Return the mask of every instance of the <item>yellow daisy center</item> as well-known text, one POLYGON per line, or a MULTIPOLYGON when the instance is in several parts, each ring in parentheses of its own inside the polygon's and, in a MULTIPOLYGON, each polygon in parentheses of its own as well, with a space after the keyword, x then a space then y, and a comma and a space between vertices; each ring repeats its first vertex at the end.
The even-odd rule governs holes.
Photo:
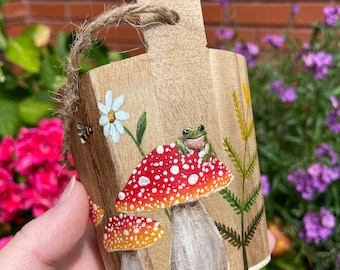
POLYGON ((111 109, 108 113, 108 117, 109 123, 113 123, 116 119, 115 112, 112 110, 111 109))

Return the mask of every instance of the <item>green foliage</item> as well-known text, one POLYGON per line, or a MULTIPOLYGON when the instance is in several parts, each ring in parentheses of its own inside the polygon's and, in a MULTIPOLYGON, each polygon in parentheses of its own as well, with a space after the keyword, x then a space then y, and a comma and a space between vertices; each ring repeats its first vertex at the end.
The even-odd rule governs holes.
MULTIPOLYGON (((3 25, 2 14, 0 14, 0 53, 4 55, 4 60, 0 62, 0 112, 2 117, 0 123, 0 138, 7 135, 16 136, 19 128, 25 126, 36 126, 40 119, 44 117, 51 117, 55 108, 54 94, 66 81, 65 72, 63 64, 69 55, 70 48, 74 37, 74 33, 67 34, 62 32, 57 35, 55 46, 50 46, 50 29, 44 25, 38 24, 33 24, 29 26, 18 36, 9 38, 5 33, 3 25)), ((128 57, 128 55, 111 52, 105 46, 94 41, 85 58, 80 65, 80 73, 85 72, 95 67, 128 57)), ((2 5, 8 1, 1 1, 0 5, 2 5)), ((138 131, 143 135, 142 128, 138 131)))
POLYGON ((238 173, 242 176, 246 175, 245 174, 243 167, 243 165, 241 159, 236 152, 228 138, 226 138, 228 137, 224 138, 224 144, 225 150, 228 154, 229 159, 230 158, 234 165, 238 173))
POLYGON ((254 189, 246 196, 247 192, 245 182, 251 179, 257 165, 257 153, 256 151, 249 155, 248 147, 249 143, 248 141, 254 133, 254 126, 253 119, 250 115, 251 109, 250 95, 249 90, 245 83, 242 84, 243 96, 246 104, 245 111, 241 109, 241 103, 235 90, 232 92, 232 96, 234 105, 234 111, 239 127, 241 137, 244 143, 243 152, 242 154, 237 153, 229 138, 225 137, 223 144, 224 148, 235 167, 240 177, 242 188, 241 195, 237 195, 226 188, 220 191, 220 193, 234 211, 236 215, 240 216, 241 232, 239 233, 233 229, 224 225, 225 224, 216 223, 221 235, 233 245, 238 248, 242 248, 243 260, 243 265, 245 270, 248 269, 247 247, 250 243, 254 236, 258 226, 264 214, 264 206, 262 206, 260 210, 248 225, 246 230, 245 214, 249 214, 258 197, 261 193, 261 183, 258 183, 254 189), (241 160, 240 156, 244 157, 241 160))
POLYGON ((232 192, 227 188, 224 188, 224 189, 220 191, 220 193, 223 197, 224 199, 228 201, 229 204, 233 209, 237 215, 240 215, 242 213, 243 209, 241 202, 241 200, 232 192))
POLYGON ((136 138, 137 146, 139 147, 141 144, 146 127, 147 122, 146 121, 146 112, 143 112, 138 121, 137 125, 136 134, 136 138))
POLYGON ((259 182, 257 186, 256 185, 252 192, 250 192, 246 200, 245 201, 244 207, 244 211, 248 212, 250 211, 252 206, 254 205, 257 198, 262 194, 261 191, 261 183, 259 182))
POLYGON ((245 232, 244 244, 247 246, 251 243, 252 238, 253 238, 258 227, 262 218, 264 215, 264 206, 262 206, 251 222, 247 227, 247 229, 245 232))
POLYGON ((234 246, 238 248, 238 249, 242 247, 243 242, 242 242, 240 234, 236 232, 233 228, 229 227, 227 227, 223 224, 216 222, 214 222, 223 238, 227 240, 234 246))

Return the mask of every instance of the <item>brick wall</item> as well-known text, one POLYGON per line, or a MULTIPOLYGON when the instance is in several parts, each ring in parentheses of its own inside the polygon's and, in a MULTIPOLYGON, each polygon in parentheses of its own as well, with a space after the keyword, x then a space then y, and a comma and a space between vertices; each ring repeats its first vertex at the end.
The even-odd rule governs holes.
MULTIPOLYGON (((249 1, 234 0, 230 6, 228 12, 231 12, 232 16, 223 16, 226 12, 218 3, 211 0, 202 0, 202 4, 208 42, 211 47, 215 42, 215 29, 221 25, 232 26, 237 30, 239 37, 245 40, 259 43, 265 33, 281 33, 285 31, 292 5, 293 2, 299 5, 301 9, 297 16, 292 28, 290 32, 292 36, 305 40, 311 31, 310 24, 323 19, 322 9, 324 5, 330 4, 334 1, 284 1, 286 0, 273 1, 268 0, 256 1, 247 0, 249 1)), ((69 31, 79 25, 86 19, 90 19, 99 14, 107 7, 115 4, 118 5, 123 1, 77 0, 70 1, 64 0, 12 0, 3 7, 3 11, 5 20, 5 25, 7 32, 10 36, 14 36, 20 33, 25 26, 32 23, 42 23, 49 26, 52 30, 53 37, 60 31, 69 31)), ((142 48, 143 46, 137 33, 132 27, 126 25, 122 25, 117 28, 107 31, 101 35, 112 49, 120 51, 131 50, 135 48, 142 48)), ((138 53, 137 49, 134 54, 138 53)))

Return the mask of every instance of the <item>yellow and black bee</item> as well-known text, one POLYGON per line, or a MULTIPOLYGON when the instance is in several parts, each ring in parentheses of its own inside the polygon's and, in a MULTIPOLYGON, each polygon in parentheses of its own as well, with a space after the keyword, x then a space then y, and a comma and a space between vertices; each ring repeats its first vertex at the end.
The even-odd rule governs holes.
POLYGON ((93 134, 93 130, 92 127, 87 126, 80 123, 78 123, 77 126, 77 134, 80 138, 82 144, 85 144, 87 141, 90 135, 93 134))

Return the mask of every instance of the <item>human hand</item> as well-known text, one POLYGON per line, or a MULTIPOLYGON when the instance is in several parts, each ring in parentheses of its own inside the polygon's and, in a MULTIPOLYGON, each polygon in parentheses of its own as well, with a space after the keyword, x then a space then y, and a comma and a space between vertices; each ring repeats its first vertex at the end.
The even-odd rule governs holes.
POLYGON ((11 270, 22 269, 29 270, 72 269, 104 269, 92 224, 88 223, 89 207, 88 198, 85 189, 81 183, 72 178, 57 204, 41 216, 33 220, 25 225, 5 247, 0 250, 0 269, 5 270, 11 270))

